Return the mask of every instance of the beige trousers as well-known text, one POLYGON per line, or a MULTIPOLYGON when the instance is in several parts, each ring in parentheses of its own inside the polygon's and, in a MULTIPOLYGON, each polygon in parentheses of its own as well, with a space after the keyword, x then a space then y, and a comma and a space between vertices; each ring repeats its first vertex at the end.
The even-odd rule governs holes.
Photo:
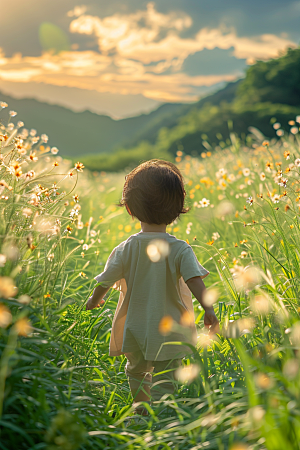
POLYGON ((151 399, 155 401, 160 400, 164 394, 173 394, 177 388, 175 371, 181 364, 181 359, 177 359, 162 361, 149 361, 144 359, 142 352, 139 350, 134 352, 125 354, 127 361, 125 368, 125 372, 128 379, 132 395, 135 399, 136 394, 142 390, 144 392, 149 392, 150 388, 151 399))

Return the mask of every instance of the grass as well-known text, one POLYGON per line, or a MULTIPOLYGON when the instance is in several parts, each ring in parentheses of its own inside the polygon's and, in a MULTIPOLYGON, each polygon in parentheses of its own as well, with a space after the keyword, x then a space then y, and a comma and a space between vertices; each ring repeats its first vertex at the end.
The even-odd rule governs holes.
POLYGON ((188 240, 200 261, 210 272, 205 285, 218 296, 214 306, 221 323, 222 333, 211 340, 203 328, 203 310, 194 304, 199 337, 193 356, 184 360, 185 365, 193 364, 201 369, 196 377, 182 382, 175 396, 149 407, 150 417, 133 419, 132 399, 124 372, 125 358, 107 356, 112 319, 117 302, 117 291, 110 290, 103 307, 85 312, 85 303, 94 286, 93 278, 102 271, 107 257, 116 245, 140 229, 139 223, 131 221, 125 211, 115 206, 120 196, 125 174, 94 173, 70 167, 70 163, 55 155, 47 145, 47 137, 38 138, 27 133, 22 124, 2 126, 0 181, 0 298, 0 449, 130 449, 283 450, 300 449, 300 352, 299 289, 300 269, 299 236, 299 139, 292 121, 293 133, 265 144, 259 132, 252 147, 244 148, 233 134, 226 148, 202 154, 202 159, 195 159, 178 152, 176 160, 186 180, 187 202, 192 210, 166 230, 178 238, 188 240))

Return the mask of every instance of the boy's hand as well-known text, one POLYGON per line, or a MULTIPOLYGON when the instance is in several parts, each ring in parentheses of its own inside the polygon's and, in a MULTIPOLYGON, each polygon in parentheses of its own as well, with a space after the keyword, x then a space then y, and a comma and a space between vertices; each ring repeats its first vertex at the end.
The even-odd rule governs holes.
POLYGON ((210 333, 214 333, 212 334, 218 333, 220 329, 219 326, 219 321, 215 313, 213 308, 209 308, 205 310, 204 320, 204 324, 206 328, 209 328, 210 333))
POLYGON ((88 300, 86 306, 86 310, 91 310, 97 307, 102 306, 105 302, 106 301, 102 299, 102 300, 95 302, 95 299, 94 301, 93 296, 90 296, 88 300))
POLYGON ((104 295, 108 292, 109 288, 105 288, 100 285, 95 288, 93 293, 91 297, 89 297, 89 298, 86 305, 86 310, 91 310, 95 308, 104 304, 105 302, 105 300, 103 300, 104 295))
POLYGON ((93 296, 90 296, 88 300, 86 306, 86 310, 91 310, 99 306, 100 306, 97 301, 96 303, 95 300, 94 301, 93 296))

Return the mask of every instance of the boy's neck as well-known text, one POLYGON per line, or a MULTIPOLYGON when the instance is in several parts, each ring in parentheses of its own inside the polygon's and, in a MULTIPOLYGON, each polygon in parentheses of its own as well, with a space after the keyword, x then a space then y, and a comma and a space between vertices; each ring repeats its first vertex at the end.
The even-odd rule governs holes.
POLYGON ((158 224, 160 225, 154 224, 150 224, 142 222, 141 223, 142 232, 161 232, 165 233, 166 231, 166 224, 158 224))

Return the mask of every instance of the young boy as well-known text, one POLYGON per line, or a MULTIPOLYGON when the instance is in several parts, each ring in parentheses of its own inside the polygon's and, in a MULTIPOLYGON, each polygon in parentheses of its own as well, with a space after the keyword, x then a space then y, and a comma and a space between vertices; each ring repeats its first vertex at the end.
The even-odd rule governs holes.
MULTIPOLYGON (((150 160, 140 165, 126 176, 120 206, 125 206, 129 214, 141 221, 141 232, 131 236, 114 249, 108 259, 103 272, 94 279, 102 285, 97 286, 87 303, 86 309, 92 309, 98 306, 111 286, 121 291, 112 326, 110 345, 110 357, 125 354, 127 361, 125 368, 134 402, 159 400, 163 393, 174 393, 174 371, 180 364, 182 358, 192 352, 188 346, 171 344, 163 345, 169 342, 188 342, 195 345, 196 330, 194 321, 194 314, 191 291, 205 310, 204 324, 213 331, 218 331, 218 320, 212 307, 206 307, 203 301, 205 286, 202 280, 210 273, 198 261, 191 247, 186 242, 166 233, 166 226, 189 210, 184 207, 185 193, 183 178, 178 168, 172 163, 160 160, 150 160), (173 323, 179 323, 190 314, 193 318, 189 328, 189 336, 182 334, 178 328, 172 331, 171 325, 168 334, 161 328, 164 323, 166 328, 173 323), (156 375, 152 386, 152 372, 156 375)), ((141 408, 136 412, 143 413, 141 408)))

